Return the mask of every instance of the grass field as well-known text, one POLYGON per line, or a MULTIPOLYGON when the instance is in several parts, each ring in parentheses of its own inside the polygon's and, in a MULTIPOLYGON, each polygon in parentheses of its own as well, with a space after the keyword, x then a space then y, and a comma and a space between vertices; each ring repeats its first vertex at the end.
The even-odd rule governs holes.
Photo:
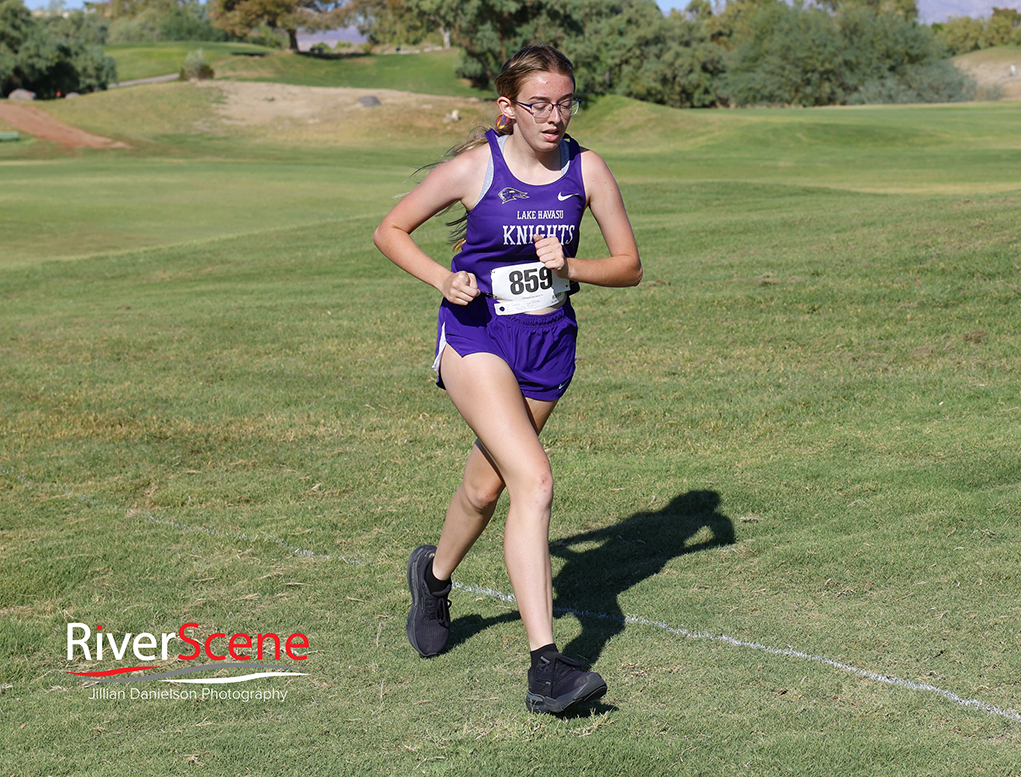
POLYGON ((110 44, 104 47, 104 52, 116 61, 119 81, 129 81, 177 73, 181 70, 188 54, 193 51, 202 50, 207 62, 215 69, 235 59, 257 58, 274 54, 274 50, 265 47, 249 44, 206 42, 136 42, 128 43, 110 44))
MULTIPOLYGON (((395 269, 371 247, 371 231, 419 166, 449 146, 447 135, 394 123, 395 140, 342 145, 327 133, 283 143, 252 127, 220 124, 215 89, 168 83, 45 105, 60 118, 132 144, 132 150, 67 152, 37 140, 0 147, 0 501, 0 763, 8 774, 274 774, 903 775, 1016 774, 1021 715, 1018 699, 1021 397, 1021 254, 1016 215, 1021 204, 1021 103, 859 109, 678 112, 614 98, 588 105, 571 132, 606 156, 621 183, 647 268, 643 285, 629 290, 586 289, 575 298, 581 326, 579 374, 544 435, 558 481, 552 535, 560 647, 589 659, 611 687, 601 704, 571 719, 530 716, 523 707, 527 647, 502 562, 500 516, 455 577, 453 645, 442 657, 421 661, 405 641, 407 552, 434 538, 471 438, 429 372, 437 295, 395 269), (91 698, 99 686, 66 673, 129 666, 135 659, 67 660, 66 623, 102 624, 111 634, 172 632, 194 621, 193 635, 300 631, 310 638, 306 661, 281 663, 308 674, 217 687, 286 692, 285 700, 91 698)), ((443 224, 427 225, 420 238, 435 257, 445 256, 443 224)), ((596 257, 604 247, 589 223, 582 251, 596 257)), ((118 685, 153 691, 156 681, 118 685)))
POLYGON ((226 78, 312 86, 344 86, 364 88, 377 88, 384 85, 390 88, 432 94, 448 95, 460 97, 489 97, 489 94, 473 89, 468 81, 452 78, 458 55, 455 50, 426 53, 378 56, 338 55, 320 57, 284 52, 266 58, 236 58, 222 67, 218 73, 226 78))
POLYGON ((417 54, 368 56, 357 53, 318 56, 274 50, 248 44, 182 42, 178 43, 140 43, 107 45, 104 51, 117 62, 119 80, 126 81, 179 72, 189 51, 201 49, 218 78, 323 87, 391 88, 424 93, 465 97, 489 97, 473 88, 467 82, 452 77, 458 54, 454 50, 417 54))

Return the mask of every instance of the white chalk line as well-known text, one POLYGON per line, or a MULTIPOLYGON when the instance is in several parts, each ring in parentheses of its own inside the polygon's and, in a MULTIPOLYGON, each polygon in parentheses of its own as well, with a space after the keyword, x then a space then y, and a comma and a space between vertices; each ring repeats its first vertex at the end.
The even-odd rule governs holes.
MULTIPOLYGON (((939 696, 956 705, 1021 723, 1021 714, 1014 710, 999 707, 977 699, 969 699, 934 685, 912 681, 864 669, 828 658, 789 648, 777 648, 724 635, 698 632, 635 616, 621 616, 577 610, 570 608, 557 608, 557 612, 623 623, 651 627, 692 640, 706 640, 741 648, 754 650, 781 657, 794 658, 824 665, 872 681, 912 691, 929 693, 939 696)), ((144 514, 149 522, 187 532, 196 532, 219 537, 238 539, 248 542, 257 541, 270 542, 298 556, 328 560, 336 559, 351 565, 366 566, 366 562, 343 556, 332 556, 293 546, 270 534, 252 536, 244 533, 229 532, 157 518, 151 514, 144 514)), ((514 595, 489 588, 455 582, 452 584, 455 589, 509 603, 516 602, 514 595)), ((0 468, 0 474, 14 475, 21 483, 30 483, 23 476, 7 468, 0 468)))
MULTIPOLYGON (((691 640, 705 640, 740 648, 753 650, 780 657, 798 659, 827 666, 865 679, 911 691, 934 694, 956 705, 1016 722, 1021 722, 1021 713, 976 699, 968 699, 950 691, 930 684, 917 682, 856 667, 852 665, 791 648, 777 648, 720 634, 703 633, 636 616, 622 616, 558 607, 555 612, 633 625, 638 625, 653 628, 691 640)), ((327 560, 336 559, 348 564, 366 566, 366 562, 342 556, 336 557, 293 546, 269 534, 254 536, 188 525, 147 515, 150 522, 184 531, 193 531, 215 536, 238 539, 250 542, 256 540, 270 541, 296 555, 327 560)), ((453 588, 468 593, 511 603, 517 602, 513 595, 494 589, 454 581, 453 588)))

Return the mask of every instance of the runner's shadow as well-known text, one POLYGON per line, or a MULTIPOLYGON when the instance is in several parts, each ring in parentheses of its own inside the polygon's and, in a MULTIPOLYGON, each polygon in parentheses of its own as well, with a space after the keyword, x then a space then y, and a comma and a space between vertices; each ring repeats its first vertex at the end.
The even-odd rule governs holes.
MULTIPOLYGON (((582 623, 582 633, 561 649, 564 654, 584 658, 594 664, 608 640, 624 630, 625 622, 618 600, 620 595, 642 581, 661 572, 669 561, 683 555, 735 543, 735 536, 732 521, 717 510, 721 497, 714 491, 692 491, 675 497, 662 511, 637 513, 622 522, 594 531, 555 541, 551 546, 552 555, 566 560, 553 582, 555 615, 572 614, 582 623), (711 536, 692 544, 686 544, 704 528, 711 536), (597 547, 576 551, 571 546, 599 542, 597 547)), ((517 609, 490 617, 472 613, 454 618, 447 652, 494 625, 521 620, 517 609)))
MULTIPOLYGON (((491 617, 485 617, 476 613, 471 613, 452 619, 450 636, 444 652, 448 652, 457 646, 468 641, 473 637, 489 628, 498 624, 520 621, 520 614, 515 610, 491 617)), ((458 592, 459 598, 467 598, 463 592, 458 592)), ((465 602, 464 607, 468 607, 468 602, 465 602)))
POLYGON ((551 544, 551 554, 566 561, 553 580, 555 617, 572 614, 581 622, 582 632, 560 651, 567 655, 581 657, 594 664, 609 640, 624 630, 625 618, 619 603, 620 595, 645 580, 661 572, 672 559, 687 554, 735 543, 734 523, 719 511, 720 495, 713 491, 690 491, 675 498, 660 511, 636 513, 622 522, 604 528, 562 539, 551 544), (704 531, 708 535, 691 542, 704 531), (599 543, 594 547, 574 548, 599 543))

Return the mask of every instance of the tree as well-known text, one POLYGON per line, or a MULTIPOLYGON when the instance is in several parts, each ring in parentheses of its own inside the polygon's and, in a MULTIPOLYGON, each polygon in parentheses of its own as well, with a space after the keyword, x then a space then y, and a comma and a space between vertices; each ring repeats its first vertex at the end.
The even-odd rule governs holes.
POLYGON ((835 104, 842 101, 845 95, 841 69, 842 42, 834 20, 828 13, 818 8, 806 8, 799 4, 790 6, 780 0, 757 3, 744 20, 740 36, 734 41, 727 71, 722 78, 722 92, 736 104, 785 104, 806 106, 835 104))
POLYGON ((571 0, 404 0, 407 8, 448 31, 453 43, 462 49, 456 74, 471 81, 478 88, 488 88, 499 73, 504 62, 519 48, 530 41, 539 40, 562 49, 570 56, 566 42, 582 33, 582 6, 588 7, 597 3, 571 0))
POLYGON ((590 2, 585 9, 584 20, 578 35, 564 44, 566 54, 573 60, 578 91, 587 95, 614 93, 636 96, 635 91, 646 92, 649 85, 641 69, 646 62, 662 53, 665 44, 663 16, 654 0, 629 0, 612 4, 590 2))
POLYGON ((0 53, 16 53, 24 41, 34 30, 35 22, 31 13, 21 0, 0 0, 0 53))
POLYGON ((894 15, 878 15, 860 8, 857 12, 843 14, 838 21, 845 42, 844 67, 849 104, 949 102, 971 99, 975 91, 975 83, 946 59, 946 50, 931 29, 894 15))
MULTIPOLYGON (((345 7, 349 22, 354 21, 360 33, 368 36, 369 42, 374 44, 389 43, 413 45, 422 41, 436 26, 431 20, 410 10, 403 0, 350 0, 345 7)), ((449 35, 445 43, 449 49, 449 35)))
MULTIPOLYGON (((670 35, 689 23, 679 21, 671 28, 654 0, 404 0, 404 6, 446 33, 462 51, 457 70, 459 76, 470 79, 477 88, 489 88, 507 59, 525 43, 540 41, 560 48, 573 62, 579 92, 589 95, 613 92, 632 94, 637 90, 647 95, 677 92, 675 88, 661 89, 654 83, 661 77, 672 78, 665 65, 656 64, 657 56, 667 56, 670 35)), ((680 37, 689 39, 693 31, 685 29, 680 37)), ((680 62, 680 51, 670 55, 670 59, 680 62)), ((677 100, 686 103, 686 98, 678 95, 677 100)))
POLYGON ((996 46, 1021 43, 1021 13, 1013 9, 994 8, 990 19, 976 19, 968 17, 954 17, 942 24, 933 27, 951 55, 958 55, 996 46))
POLYGON ((868 9, 860 8, 842 14, 837 21, 839 29, 844 41, 844 63, 845 79, 849 88, 853 89, 868 80, 905 72, 905 68, 932 63, 944 59, 946 54, 945 49, 930 29, 896 15, 886 14, 878 15, 868 9))
POLYGON ((633 0, 611 7, 603 6, 602 13, 589 12, 582 36, 569 42, 576 69, 576 78, 580 92, 587 95, 613 93, 676 107, 706 107, 718 103, 716 81, 723 68, 723 49, 711 41, 710 10, 694 1, 686 14, 675 12, 665 19, 654 1, 633 0))
POLYGON ((109 24, 105 19, 77 9, 65 15, 61 12, 50 15, 43 23, 48 33, 52 36, 64 39, 71 39, 90 46, 104 46, 108 42, 109 24))
POLYGON ((729 0, 717 14, 711 0, 691 0, 685 11, 664 17, 653 0, 405 0, 404 7, 449 31, 454 42, 463 49, 457 73, 482 88, 490 86, 504 62, 521 44, 538 40, 558 47, 574 61, 577 89, 581 95, 618 94, 677 107, 703 107, 727 103, 754 104, 832 105, 850 100, 959 99, 968 92, 966 81, 951 64, 943 62, 946 52, 931 30, 918 24, 916 0, 820 0, 826 6, 808 5, 809 0, 729 0))
POLYGON ((654 0, 403 0, 404 8, 437 28, 462 50, 456 72, 479 88, 490 88, 505 61, 523 44, 538 41, 558 47, 573 61, 578 92, 587 95, 618 93, 673 105, 710 105, 716 102, 713 80, 722 67, 722 53, 710 40, 711 7, 703 0, 705 8, 697 13, 665 19, 654 0))
MULTIPOLYGON (((732 0, 725 4, 720 12, 712 16, 708 21, 711 28, 710 38, 728 51, 732 51, 742 41, 749 37, 752 31, 752 23, 761 7, 773 5, 776 0, 732 0)), ((701 15, 705 10, 696 6, 693 10, 701 15)), ((690 9, 695 4, 689 4, 690 9)))
POLYGON ((675 107, 710 107, 721 103, 720 79, 725 70, 725 50, 712 40, 711 12, 707 17, 699 11, 692 15, 689 9, 689 18, 673 13, 665 23, 666 37, 664 49, 655 61, 647 60, 643 70, 655 65, 662 73, 659 79, 661 94, 657 101, 675 107))
POLYGON ((0 0, 0 94, 5 96, 21 85, 18 69, 18 54, 24 42, 34 30, 35 22, 30 12, 20 0, 0 0))
POLYGON ((994 9, 993 16, 984 24, 979 47, 983 49, 1007 44, 1015 24, 1016 11, 1011 10, 1011 14, 1005 13, 1003 9, 994 9))
POLYGON ((973 90, 966 77, 945 59, 946 51, 931 29, 918 24, 906 4, 893 5, 869 0, 849 0, 831 5, 830 11, 772 0, 734 0, 722 16, 730 16, 720 27, 721 37, 731 47, 721 89, 735 104, 774 103, 821 105, 841 103, 949 101, 967 99, 973 90))
POLYGON ((954 17, 944 22, 938 34, 950 54, 957 55, 968 53, 979 49, 983 31, 983 25, 980 20, 967 17, 954 17))
POLYGON ((113 59, 104 55, 101 46, 105 39, 105 28, 81 11, 72 12, 65 18, 61 16, 34 19, 21 0, 0 0, 0 92, 5 96, 18 87, 35 92, 41 98, 51 98, 74 91, 89 92, 106 88, 116 77, 116 66, 113 59))
POLYGON ((907 21, 913 21, 917 20, 919 13, 916 0, 821 0, 820 5, 838 15, 846 11, 865 10, 870 11, 873 15, 877 15, 897 17, 907 21))
POLYGON ((452 35, 449 23, 448 3, 444 0, 419 0, 419 2, 411 2, 404 0, 403 5, 406 12, 415 15, 425 23, 430 25, 439 32, 442 38, 444 48, 449 49, 452 45, 452 35))
POLYGON ((210 16, 214 25, 237 37, 244 37, 262 25, 285 32, 288 36, 290 50, 298 51, 297 31, 301 28, 314 29, 329 29, 344 23, 348 14, 342 0, 210 0, 210 16))
POLYGON ((204 5, 194 0, 183 0, 167 6, 165 2, 152 2, 148 5, 136 4, 134 14, 118 16, 112 22, 110 29, 110 42, 162 41, 227 41, 230 37, 226 31, 213 27, 204 5))

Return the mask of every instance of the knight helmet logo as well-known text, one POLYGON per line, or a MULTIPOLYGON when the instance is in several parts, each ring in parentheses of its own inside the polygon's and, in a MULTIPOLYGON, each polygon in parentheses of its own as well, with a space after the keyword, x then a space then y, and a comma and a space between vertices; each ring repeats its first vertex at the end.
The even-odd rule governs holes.
POLYGON ((503 205, 504 204, 515 200, 528 199, 528 193, 509 187, 505 187, 499 192, 499 196, 503 205))

